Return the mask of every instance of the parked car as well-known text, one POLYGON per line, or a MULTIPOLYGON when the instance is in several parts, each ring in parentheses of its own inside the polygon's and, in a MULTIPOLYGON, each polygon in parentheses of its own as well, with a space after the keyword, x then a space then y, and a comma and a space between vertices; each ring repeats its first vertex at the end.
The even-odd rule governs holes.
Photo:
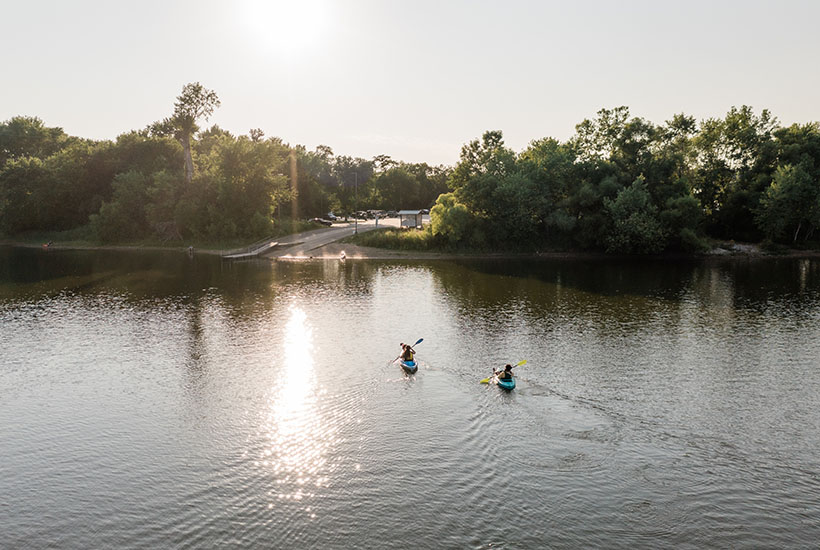
POLYGON ((326 216, 326 219, 333 221, 337 221, 338 219, 338 217, 331 211, 332 212, 328 212, 326 216))
POLYGON ((332 221, 321 218, 316 217, 311 219, 312 222, 320 224, 326 226, 332 226, 332 221))
POLYGON ((396 211, 391 210, 387 211, 387 217, 388 217, 392 218, 397 217, 398 214, 397 211, 396 211))
POLYGON ((420 212, 423 215, 429 215, 430 212, 429 209, 421 209, 420 212))

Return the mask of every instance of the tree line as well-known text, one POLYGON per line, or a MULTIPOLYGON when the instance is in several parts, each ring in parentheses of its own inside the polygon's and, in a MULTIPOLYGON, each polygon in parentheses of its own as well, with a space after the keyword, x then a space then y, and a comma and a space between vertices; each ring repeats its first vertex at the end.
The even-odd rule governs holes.
POLYGON ((506 243, 516 243, 526 248, 557 247, 634 254, 703 250, 709 238, 800 245, 812 240, 820 223, 820 126, 817 122, 781 127, 767 109, 757 114, 749 107, 732 108, 723 118, 710 118, 699 123, 692 117, 680 113, 660 126, 630 114, 627 107, 600 110, 595 118, 578 123, 575 135, 564 143, 548 138, 533 141, 519 155, 505 146, 501 132, 491 131, 465 145, 450 178, 451 192, 440 196, 431 212, 433 237, 452 245, 501 247, 506 243))
POLYGON ((216 126, 200 129, 220 104, 216 93, 195 82, 184 86, 169 117, 109 140, 95 141, 67 135, 61 128, 48 127, 37 117, 18 116, 0 124, 0 232, 8 236, 37 232, 76 230, 101 241, 120 242, 143 239, 188 240, 256 239, 269 235, 298 219, 324 216, 329 210, 344 216, 365 209, 431 208, 432 237, 443 246, 507 249, 565 248, 639 254, 703 249, 710 238, 803 245, 814 240, 820 220, 820 127, 817 122, 782 127, 766 109, 758 113, 748 106, 733 108, 723 117, 703 120, 680 114, 660 125, 630 115, 627 107, 604 109, 576 126, 575 135, 563 142, 550 138, 534 140, 519 154, 504 145, 502 132, 492 130, 464 145, 454 167, 398 162, 383 154, 368 160, 335 154, 325 145, 311 151, 255 129, 239 137, 216 126))
POLYGON ((236 136, 214 125, 201 131, 199 124, 207 120, 220 103, 216 94, 196 82, 185 86, 176 100, 171 116, 120 136, 113 141, 95 141, 67 135, 61 128, 47 127, 38 117, 18 116, 0 124, 0 232, 8 236, 46 232, 78 230, 82 235, 104 242, 123 242, 146 239, 219 241, 226 239, 254 239, 266 237, 300 219, 325 216, 329 211, 348 216, 356 210, 429 207, 447 187, 448 168, 399 162, 382 155, 369 160, 337 155, 326 145, 309 152, 304 146, 291 146, 276 137, 266 138, 262 130, 252 128, 247 135, 236 136))

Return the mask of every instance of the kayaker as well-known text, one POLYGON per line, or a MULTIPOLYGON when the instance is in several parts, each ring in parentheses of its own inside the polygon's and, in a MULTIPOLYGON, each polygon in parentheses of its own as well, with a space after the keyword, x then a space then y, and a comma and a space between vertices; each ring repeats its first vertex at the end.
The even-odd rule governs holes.
POLYGON ((499 371, 494 370, 493 374, 497 376, 500 379, 509 379, 513 377, 512 372, 512 365, 506 363, 504 370, 497 370, 499 371))
POLYGON ((400 356, 403 361, 409 362, 413 361, 414 353, 415 353, 412 347, 409 344, 399 343, 402 348, 402 352, 400 356))

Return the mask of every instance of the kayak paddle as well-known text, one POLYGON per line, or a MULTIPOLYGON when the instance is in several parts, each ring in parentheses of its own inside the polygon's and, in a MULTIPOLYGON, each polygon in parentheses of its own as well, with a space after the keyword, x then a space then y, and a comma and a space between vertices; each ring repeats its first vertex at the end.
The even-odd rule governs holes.
MULTIPOLYGON (((488 384, 492 377, 487 378, 480 380, 480 384, 488 384)), ((527 360, 523 360, 512 366, 515 367, 521 366, 527 363, 527 360)))

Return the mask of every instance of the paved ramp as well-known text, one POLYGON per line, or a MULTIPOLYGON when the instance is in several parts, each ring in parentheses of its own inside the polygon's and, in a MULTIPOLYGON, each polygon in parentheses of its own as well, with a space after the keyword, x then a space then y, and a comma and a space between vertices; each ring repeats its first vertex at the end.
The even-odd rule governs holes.
POLYGON ((244 259, 256 257, 261 255, 278 245, 278 242, 271 241, 254 247, 249 247, 248 251, 231 253, 221 256, 225 259, 244 259))

